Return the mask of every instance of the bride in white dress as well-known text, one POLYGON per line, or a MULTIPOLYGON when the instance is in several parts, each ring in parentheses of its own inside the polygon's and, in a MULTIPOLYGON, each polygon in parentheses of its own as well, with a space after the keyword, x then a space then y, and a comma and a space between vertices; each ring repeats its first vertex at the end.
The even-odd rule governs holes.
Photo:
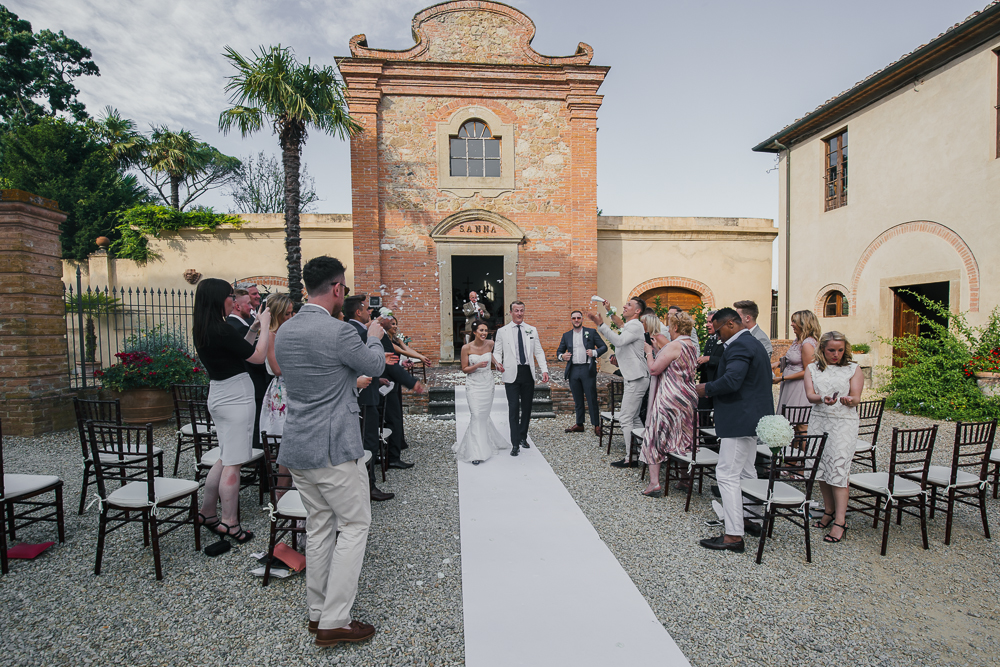
POLYGON ((461 442, 456 442, 453 448, 458 460, 478 464, 490 458, 493 454, 510 448, 510 443, 503 438, 491 420, 491 413, 495 388, 494 376, 491 367, 491 361, 501 373, 503 369, 493 356, 494 341, 487 340, 488 325, 479 319, 473 323, 474 339, 463 346, 461 353, 462 371, 467 374, 466 385, 466 395, 471 415, 469 425, 461 442))

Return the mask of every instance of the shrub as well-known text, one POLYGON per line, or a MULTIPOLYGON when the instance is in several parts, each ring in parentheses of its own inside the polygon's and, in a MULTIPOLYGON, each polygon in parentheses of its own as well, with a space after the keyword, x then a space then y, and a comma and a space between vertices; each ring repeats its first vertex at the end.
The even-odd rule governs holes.
POLYGON ((851 352, 861 354, 868 354, 871 350, 870 346, 866 343, 857 343, 851 345, 851 352))
POLYGON ((159 325, 152 329, 140 331, 127 339, 124 346, 124 351, 116 354, 117 363, 105 369, 95 371, 94 375, 99 378, 105 388, 120 392, 132 389, 151 388, 169 390, 172 384, 205 381, 206 375, 195 357, 189 353, 187 340, 182 330, 159 325))
POLYGON ((110 247, 111 254, 118 258, 131 259, 139 263, 144 263, 157 256, 148 249, 148 236, 158 238, 162 231, 176 231, 186 228, 193 228, 211 232, 224 223, 240 229, 243 222, 239 217, 227 214, 217 214, 210 208, 197 208, 190 211, 179 211, 170 207, 154 205, 141 205, 127 209, 119 214, 119 223, 115 229, 120 236, 110 247))

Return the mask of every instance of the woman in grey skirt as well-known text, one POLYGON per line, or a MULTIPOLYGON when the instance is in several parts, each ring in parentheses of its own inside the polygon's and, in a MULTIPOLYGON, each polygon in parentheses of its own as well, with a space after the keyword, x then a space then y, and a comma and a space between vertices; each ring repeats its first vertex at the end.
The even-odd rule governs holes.
POLYGON ((195 296, 193 319, 193 335, 197 353, 210 379, 208 406, 216 429, 221 455, 207 476, 199 522, 220 535, 230 537, 241 544, 253 538, 253 534, 241 528, 238 517, 238 500, 241 466, 250 459, 255 413, 254 387, 243 362, 260 364, 265 360, 271 337, 269 329, 270 313, 265 307, 244 339, 225 322, 233 308, 233 287, 221 279, 204 279, 198 285, 195 296), (255 346, 250 342, 259 330, 261 334, 255 346), (221 519, 215 509, 221 501, 221 519))

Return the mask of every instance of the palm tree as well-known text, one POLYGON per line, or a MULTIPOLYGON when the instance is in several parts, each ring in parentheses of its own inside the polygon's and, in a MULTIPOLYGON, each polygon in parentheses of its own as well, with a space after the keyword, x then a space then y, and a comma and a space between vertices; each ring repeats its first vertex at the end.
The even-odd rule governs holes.
POLYGON ((230 107, 220 114, 219 127, 225 134, 236 126, 244 137, 259 131, 267 119, 278 137, 281 148, 285 180, 285 243, 290 297, 297 303, 301 302, 302 292, 301 270, 300 207, 300 159, 309 126, 343 139, 361 132, 361 126, 349 116, 335 66, 313 67, 310 62, 299 64, 290 48, 279 45, 252 52, 252 59, 247 59, 227 45, 224 55, 237 70, 237 74, 229 77, 225 89, 230 95, 230 107))
POLYGON ((173 131, 164 126, 153 128, 146 151, 145 162, 150 171, 162 173, 169 179, 170 191, 169 204, 175 209, 180 210, 179 187, 187 178, 195 176, 204 169, 206 158, 200 141, 188 130, 173 131))
POLYGON ((142 159, 148 145, 146 137, 136 130, 135 122, 121 116, 118 110, 110 106, 106 106, 102 116, 94 123, 95 133, 108 147, 111 152, 111 156, 117 166, 121 169, 126 170, 138 164, 142 159))

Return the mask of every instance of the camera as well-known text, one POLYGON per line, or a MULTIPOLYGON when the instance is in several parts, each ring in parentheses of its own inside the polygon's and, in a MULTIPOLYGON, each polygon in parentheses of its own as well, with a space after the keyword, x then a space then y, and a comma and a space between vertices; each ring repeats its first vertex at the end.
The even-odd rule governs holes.
POLYGON ((369 307, 373 309, 382 307, 382 301, 381 296, 377 295, 369 296, 369 307))

